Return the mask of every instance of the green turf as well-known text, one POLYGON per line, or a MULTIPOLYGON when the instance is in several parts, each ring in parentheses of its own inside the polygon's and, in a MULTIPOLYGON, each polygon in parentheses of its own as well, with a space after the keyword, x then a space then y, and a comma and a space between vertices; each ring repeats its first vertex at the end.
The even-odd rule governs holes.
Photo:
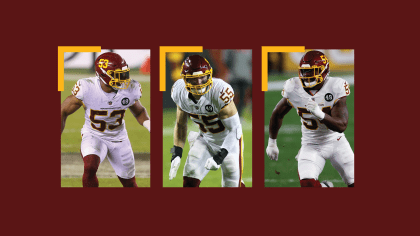
MULTIPOLYGON (((183 176, 182 178, 184 164, 189 150, 188 140, 183 150, 183 156, 181 160, 181 164, 178 170, 177 175, 173 180, 169 180, 170 161, 171 157, 170 150, 173 146, 173 132, 176 116, 176 109, 164 109, 163 112, 163 187, 182 187, 183 183, 183 176)), ((243 179, 246 187, 252 187, 252 114, 250 107, 244 110, 243 116, 244 120, 242 123, 244 143, 244 162, 243 179)), ((220 169, 216 171, 210 171, 208 175, 203 180, 200 185, 200 187, 221 187, 221 171, 220 169)), ((198 126, 190 120, 188 122, 188 131, 194 131, 198 132, 198 126)))
MULTIPOLYGON (((300 129, 301 123, 300 118, 297 114, 296 110, 293 108, 284 118, 283 123, 278 135, 277 142, 279 150, 279 161, 271 161, 265 153, 265 187, 300 187, 297 170, 297 161, 294 159, 301 146, 301 133, 300 129), (284 132, 287 127, 290 132, 288 133, 284 132)), ((271 114, 275 106, 280 100, 282 98, 281 91, 267 91, 265 94, 265 147, 267 146, 269 134, 268 131, 268 127, 271 114)), ((349 113, 349 119, 347 128, 345 132, 344 132, 354 152, 354 86, 350 85, 351 93, 347 98, 347 105, 349 113)), ((337 171, 332 167, 331 163, 327 161, 323 171, 319 177, 319 181, 328 180, 332 181, 335 187, 346 187, 337 171)), ((290 78, 290 75, 281 76, 278 75, 274 76, 269 76, 269 81, 280 79, 284 80, 290 78)), ((335 74, 331 76, 343 76, 346 74, 335 74)))
MULTIPOLYGON (((82 107, 77 111, 68 117, 67 119, 65 128, 61 137, 61 152, 80 152, 81 133, 80 132, 84 123, 84 110, 82 107)), ((150 153, 150 139, 148 130, 146 129, 137 122, 129 110, 126 111, 124 119, 126 123, 126 127, 131 144, 134 152, 143 153, 150 153)), ((143 93, 140 101, 147 110, 150 117, 151 117, 150 108, 150 81, 141 81, 149 76, 132 75, 132 79, 140 81, 143 93)), ((71 95, 72 88, 76 82, 76 80, 64 80, 64 90, 61 94, 61 104, 67 96, 71 95)), ((80 78, 92 77, 92 74, 67 74, 64 76, 80 78)))
MULTIPOLYGON (((122 185, 118 179, 116 178, 98 178, 99 183, 99 187, 122 187, 122 185)), ((61 187, 82 187, 82 178, 61 178, 61 187)), ((139 188, 140 187, 150 187, 150 178, 136 178, 136 182, 139 188)))

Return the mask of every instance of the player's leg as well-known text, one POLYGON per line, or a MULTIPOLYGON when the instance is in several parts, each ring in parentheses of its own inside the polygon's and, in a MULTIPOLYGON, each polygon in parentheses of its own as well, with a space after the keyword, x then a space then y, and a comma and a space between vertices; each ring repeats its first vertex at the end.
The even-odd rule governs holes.
POLYGON ((98 169, 101 162, 105 159, 107 151, 108 150, 106 144, 99 138, 95 136, 88 134, 84 134, 82 138, 81 149, 81 153, 83 158, 84 166, 84 170, 82 180, 83 187, 98 187, 99 183, 96 174, 98 169))
POLYGON ((124 179, 119 176, 118 177, 120 181, 124 188, 125 187, 138 187, 136 181, 135 176, 132 178, 128 179, 124 179))
POLYGON ((345 183, 350 187, 354 187, 354 154, 349 143, 345 137, 346 136, 342 136, 338 141, 333 141, 335 142, 334 147, 333 156, 330 160, 333 166, 338 172, 345 183))
POLYGON ((245 187, 245 186, 242 180, 243 166, 243 138, 241 137, 231 151, 226 157, 223 162, 221 166, 222 176, 222 187, 245 187))
POLYGON ((135 164, 133 151, 129 139, 119 142, 108 142, 110 146, 108 156, 110 163, 114 169, 115 172, 123 187, 137 187, 135 176, 135 164))
POLYGON ((209 171, 204 166, 207 159, 212 157, 208 149, 205 141, 199 136, 194 142, 193 146, 190 146, 190 150, 187 157, 183 172, 183 187, 199 187, 202 180, 207 174, 209 171))
POLYGON ((97 187, 99 186, 99 182, 97 178, 96 173, 99 167, 100 161, 100 157, 92 154, 93 155, 88 155, 83 158, 84 166, 84 170, 82 178, 82 183, 83 187, 97 187))
POLYGON ((199 186, 201 182, 201 180, 195 178, 184 176, 183 177, 183 187, 199 187, 199 186))
POLYGON ((310 145, 303 145, 300 150, 296 158, 298 162, 298 171, 300 182, 301 187, 322 187, 318 179, 319 174, 321 173, 325 165, 325 159, 320 155, 319 151, 310 145))

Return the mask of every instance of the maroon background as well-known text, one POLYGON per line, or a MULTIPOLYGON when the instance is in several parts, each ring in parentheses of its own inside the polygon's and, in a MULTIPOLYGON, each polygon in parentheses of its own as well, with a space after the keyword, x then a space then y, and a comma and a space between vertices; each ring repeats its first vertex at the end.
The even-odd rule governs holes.
MULTIPOLYGON (((377 73, 382 68, 387 69, 383 39, 373 30, 384 30, 385 22, 376 22, 375 28, 355 10, 360 8, 366 10, 365 6, 349 5, 339 10, 326 8, 323 4, 322 10, 305 7, 313 16, 302 13, 305 9, 288 10, 287 6, 260 5, 241 11, 232 3, 228 5, 215 2, 198 12, 187 8, 179 9, 180 2, 165 3, 165 9, 157 9, 147 3, 128 9, 106 12, 97 1, 93 5, 65 6, 66 10, 38 12, 24 11, 20 14, 26 21, 14 27, 4 26, 8 43, 22 50, 7 59, 18 66, 11 68, 16 76, 8 77, 10 73, 3 74, 3 88, 7 89, 9 85, 20 85, 19 92, 7 92, 3 106, 4 112, 9 105, 17 108, 10 116, 2 112, 6 128, 3 137, 7 137, 3 166, 4 172, 3 213, 6 218, 5 231, 20 234, 36 233, 62 235, 124 235, 128 232, 140 235, 178 235, 243 234, 247 235, 288 234, 306 235, 319 234, 351 235, 368 233, 374 235, 389 234, 406 235, 417 220, 418 193, 404 185, 415 179, 416 170, 407 170, 405 163, 415 167, 414 159, 419 157, 403 147, 416 140, 395 133, 402 122, 399 116, 389 119, 388 113, 393 106, 382 106, 398 97, 405 98, 404 91, 394 92, 395 84, 385 88, 378 87, 381 83, 394 81, 388 73, 377 73), (308 48, 335 49, 355 49, 355 79, 357 86, 355 97, 355 125, 356 187, 352 189, 342 188, 331 189, 264 188, 264 98, 261 89, 261 46, 304 46, 308 48), (57 90, 57 46, 100 46, 104 49, 151 49, 151 108, 152 112, 151 187, 138 189, 89 189, 60 187, 60 94, 57 90), (203 189, 162 188, 162 101, 159 89, 159 46, 202 46, 206 49, 253 49, 253 187, 244 189, 203 189)), ((393 55, 400 60, 405 60, 399 53, 393 55)))

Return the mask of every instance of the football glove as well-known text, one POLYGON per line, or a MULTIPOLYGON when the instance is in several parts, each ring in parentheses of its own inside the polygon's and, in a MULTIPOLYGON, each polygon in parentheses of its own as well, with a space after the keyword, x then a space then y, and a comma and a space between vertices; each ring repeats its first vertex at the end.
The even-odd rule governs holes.
POLYGON ((209 170, 218 170, 220 167, 220 165, 219 165, 215 162, 213 158, 209 158, 209 160, 208 158, 205 164, 205 168, 209 170))
POLYGON ((277 161, 278 159, 279 150, 277 146, 276 139, 273 139, 269 138, 268 145, 266 149, 267 156, 272 160, 273 160, 277 161))
POLYGON ((321 110, 316 102, 310 99, 309 99, 308 103, 305 105, 308 111, 309 111, 320 120, 323 120, 325 116, 325 113, 321 111, 321 110))
POLYGON ((171 166, 169 174, 169 180, 171 180, 176 177, 177 171, 180 165, 180 161, 182 156, 182 148, 177 146, 174 146, 171 150, 172 155, 171 162, 171 166))
POLYGON ((171 166, 169 174, 169 180, 171 180, 176 177, 177 171, 180 165, 180 159, 182 159, 178 156, 176 157, 175 157, 171 163, 171 166))
POLYGON ((226 149, 222 148, 218 153, 211 158, 207 159, 206 163, 205 164, 205 168, 209 170, 218 170, 224 159, 227 156, 228 152, 226 149))

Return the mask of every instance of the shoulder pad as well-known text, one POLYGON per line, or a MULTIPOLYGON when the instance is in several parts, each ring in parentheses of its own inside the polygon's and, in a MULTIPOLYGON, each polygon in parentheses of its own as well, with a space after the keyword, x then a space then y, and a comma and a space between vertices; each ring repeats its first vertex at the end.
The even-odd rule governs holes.
POLYGON ((219 104, 222 108, 223 107, 228 104, 233 100, 234 95, 234 91, 230 84, 222 80, 218 80, 215 84, 215 89, 214 87, 217 96, 218 96, 219 104))
POLYGON ((287 98, 289 93, 293 92, 294 88, 295 90, 296 83, 295 78, 291 78, 287 80, 286 80, 283 85, 283 89, 281 93, 283 97, 286 97, 287 98))
POLYGON ((334 93, 339 93, 343 91, 345 85, 343 85, 347 82, 343 79, 338 77, 331 77, 329 78, 332 84, 331 86, 334 93))
POLYGON ((284 83, 283 87, 286 92, 292 92, 294 90, 296 82, 291 79, 289 79, 284 83))
POLYGON ((180 90, 180 88, 183 89, 185 88, 184 80, 182 79, 178 79, 173 85, 171 91, 171 97, 173 101, 177 104, 178 104, 178 99, 179 95, 182 90, 180 90))

